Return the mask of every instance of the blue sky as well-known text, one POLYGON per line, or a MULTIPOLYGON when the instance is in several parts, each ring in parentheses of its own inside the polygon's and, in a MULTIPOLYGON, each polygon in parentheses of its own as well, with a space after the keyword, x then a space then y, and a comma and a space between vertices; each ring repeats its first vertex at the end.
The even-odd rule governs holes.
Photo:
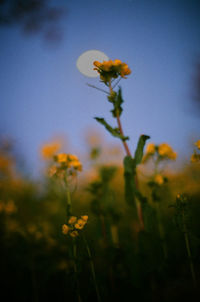
POLYGON ((63 23, 63 41, 55 47, 48 47, 40 36, 26 37, 18 27, 0 29, 0 89, 1 93, 0 108, 1 117, 0 122, 0 134, 9 136, 14 138, 18 149, 24 157, 30 172, 35 172, 40 166, 39 149, 42 143, 48 142, 56 135, 61 135, 66 137, 70 143, 70 149, 65 151, 80 154, 86 150, 85 134, 88 129, 96 129, 105 136, 107 142, 114 143, 116 139, 107 134, 101 126, 92 118, 96 116, 103 117, 114 126, 116 124, 110 113, 111 108, 104 94, 87 86, 86 82, 104 88, 98 79, 86 78, 76 69, 76 61, 83 52, 92 49, 103 51, 111 59, 120 59, 130 66, 132 73, 126 80, 120 81, 125 102, 122 120, 124 131, 130 138, 130 148, 134 151, 135 144, 140 134, 149 134, 154 143, 168 142, 182 156, 189 155, 192 149, 191 145, 193 140, 200 138, 200 117, 192 113, 191 105, 192 91, 192 79, 196 62, 200 53, 200 6, 198 1, 170 0, 172 1, 118 0, 87 1, 73 0, 67 4, 68 13, 63 23))

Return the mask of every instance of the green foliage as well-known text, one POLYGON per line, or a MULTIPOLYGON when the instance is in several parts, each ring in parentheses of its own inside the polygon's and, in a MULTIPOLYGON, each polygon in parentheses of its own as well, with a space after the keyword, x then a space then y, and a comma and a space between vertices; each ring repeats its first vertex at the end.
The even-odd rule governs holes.
POLYGON ((141 135, 139 139, 135 153, 135 159, 130 156, 126 156, 124 159, 124 169, 125 189, 125 199, 128 205, 132 207, 136 208, 135 200, 136 196, 140 201, 144 201, 144 198, 141 193, 137 190, 136 183, 136 169, 137 165, 141 163, 143 155, 143 151, 146 140, 149 139, 149 136, 143 135, 141 135))
POLYGON ((121 106, 124 101, 123 101, 122 97, 121 88, 119 88, 118 93, 117 93, 113 91, 111 95, 108 96, 108 100, 112 103, 113 103, 114 108, 115 109, 111 110, 113 117, 117 117, 121 115, 123 110, 122 106, 121 106))
POLYGON ((108 216, 114 221, 118 220, 119 216, 120 216, 117 210, 116 211, 115 198, 115 194, 112 188, 111 187, 111 182, 113 179, 116 173, 117 169, 114 165, 109 167, 104 166, 99 169, 99 179, 94 181, 88 186, 87 190, 92 194, 91 209, 94 214, 98 216, 101 215, 108 216))
POLYGON ((130 138, 126 136, 126 137, 120 134, 120 132, 119 128, 114 128, 107 123, 104 118, 95 117, 95 119, 107 129, 109 133, 115 137, 117 137, 121 139, 123 141, 125 141, 129 139, 130 138))
POLYGON ((175 209, 174 217, 174 221, 176 225, 180 230, 184 232, 186 225, 188 228, 189 212, 190 212, 189 209, 190 205, 188 202, 188 197, 184 194, 178 194, 176 198, 176 202, 173 204, 169 206, 175 209))
POLYGON ((146 141, 146 140, 150 138, 150 136, 145 135, 141 135, 138 141, 137 147, 135 152, 134 161, 135 159, 135 164, 136 166, 141 163, 143 156, 143 152, 146 141))

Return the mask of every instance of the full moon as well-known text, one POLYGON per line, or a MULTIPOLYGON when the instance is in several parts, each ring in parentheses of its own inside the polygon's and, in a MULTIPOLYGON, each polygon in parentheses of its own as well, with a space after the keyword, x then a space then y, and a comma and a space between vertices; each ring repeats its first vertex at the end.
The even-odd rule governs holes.
POLYGON ((93 70, 94 66, 93 63, 95 61, 100 61, 100 62, 109 60, 108 56, 102 52, 97 50, 89 50, 80 55, 77 61, 76 65, 79 71, 83 74, 88 77, 97 77, 100 75, 96 72, 98 71, 93 70))

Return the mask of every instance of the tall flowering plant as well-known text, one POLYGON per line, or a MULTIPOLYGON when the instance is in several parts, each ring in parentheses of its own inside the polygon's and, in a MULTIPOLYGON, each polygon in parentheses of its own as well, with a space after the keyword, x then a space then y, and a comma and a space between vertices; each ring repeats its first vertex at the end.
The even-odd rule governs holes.
POLYGON ((103 61, 102 63, 98 61, 94 61, 94 69, 98 72, 100 77, 100 81, 106 85, 109 89, 107 93, 108 95, 107 99, 111 103, 113 107, 111 111, 112 115, 116 120, 117 124, 117 127, 114 127, 107 123, 105 119, 101 117, 95 117, 96 120, 105 127, 105 128, 111 135, 120 139, 122 143, 126 153, 124 160, 124 168, 125 190, 125 198, 128 205, 135 209, 135 214, 137 211, 137 217, 139 220, 140 225, 143 230, 144 227, 142 213, 142 209, 141 202, 145 202, 145 199, 139 191, 139 187, 136 169, 139 164, 141 163, 143 155, 143 151, 146 140, 150 137, 146 135, 141 135, 138 141, 136 149, 134 155, 132 155, 129 147, 127 142, 130 138, 124 134, 120 117, 121 117, 123 110, 122 106, 124 101, 122 95, 122 91, 121 87, 115 88, 119 82, 122 78, 126 79, 129 74, 130 76, 131 71, 128 65, 117 58, 116 60, 103 61))

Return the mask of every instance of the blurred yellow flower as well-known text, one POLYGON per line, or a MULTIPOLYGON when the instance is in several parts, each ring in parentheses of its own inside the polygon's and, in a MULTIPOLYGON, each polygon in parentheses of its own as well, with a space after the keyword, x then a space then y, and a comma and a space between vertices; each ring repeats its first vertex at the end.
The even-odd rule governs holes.
POLYGON ((88 216, 86 215, 84 215, 80 217, 82 218, 82 219, 87 222, 88 218, 88 216))
POLYGON ((46 144, 41 148, 41 154, 44 159, 50 159, 60 150, 61 146, 61 144, 57 142, 52 143, 46 144))
POLYGON ((87 222, 87 220, 83 219, 78 219, 77 223, 75 224, 75 228, 78 229, 83 229, 83 228, 87 222))
POLYGON ((78 236, 78 232, 75 230, 71 232, 70 234, 71 238, 72 236, 73 238, 78 236))
POLYGON ((160 156, 165 157, 170 159, 175 160, 177 156, 176 152, 174 152, 172 148, 169 144, 165 143, 163 143, 159 145, 158 148, 158 152, 160 156))
POLYGON ((73 216, 72 215, 68 221, 69 224, 73 224, 77 221, 77 217, 73 216))
POLYGON ((66 235, 66 233, 67 235, 70 229, 68 225, 64 224, 62 226, 62 233, 66 235))
POLYGON ((68 159, 68 155, 65 153, 61 153, 57 155, 57 162, 60 163, 66 163, 68 159))
POLYGON ((155 145, 154 143, 149 143, 146 148, 146 153, 149 154, 154 154, 156 150, 155 145))
POLYGON ((200 141, 199 139, 196 143, 195 141, 195 144, 200 151, 200 141))
POLYGON ((157 174, 154 179, 155 183, 159 184, 157 185, 162 185, 164 183, 164 179, 162 175, 158 174, 157 174))

